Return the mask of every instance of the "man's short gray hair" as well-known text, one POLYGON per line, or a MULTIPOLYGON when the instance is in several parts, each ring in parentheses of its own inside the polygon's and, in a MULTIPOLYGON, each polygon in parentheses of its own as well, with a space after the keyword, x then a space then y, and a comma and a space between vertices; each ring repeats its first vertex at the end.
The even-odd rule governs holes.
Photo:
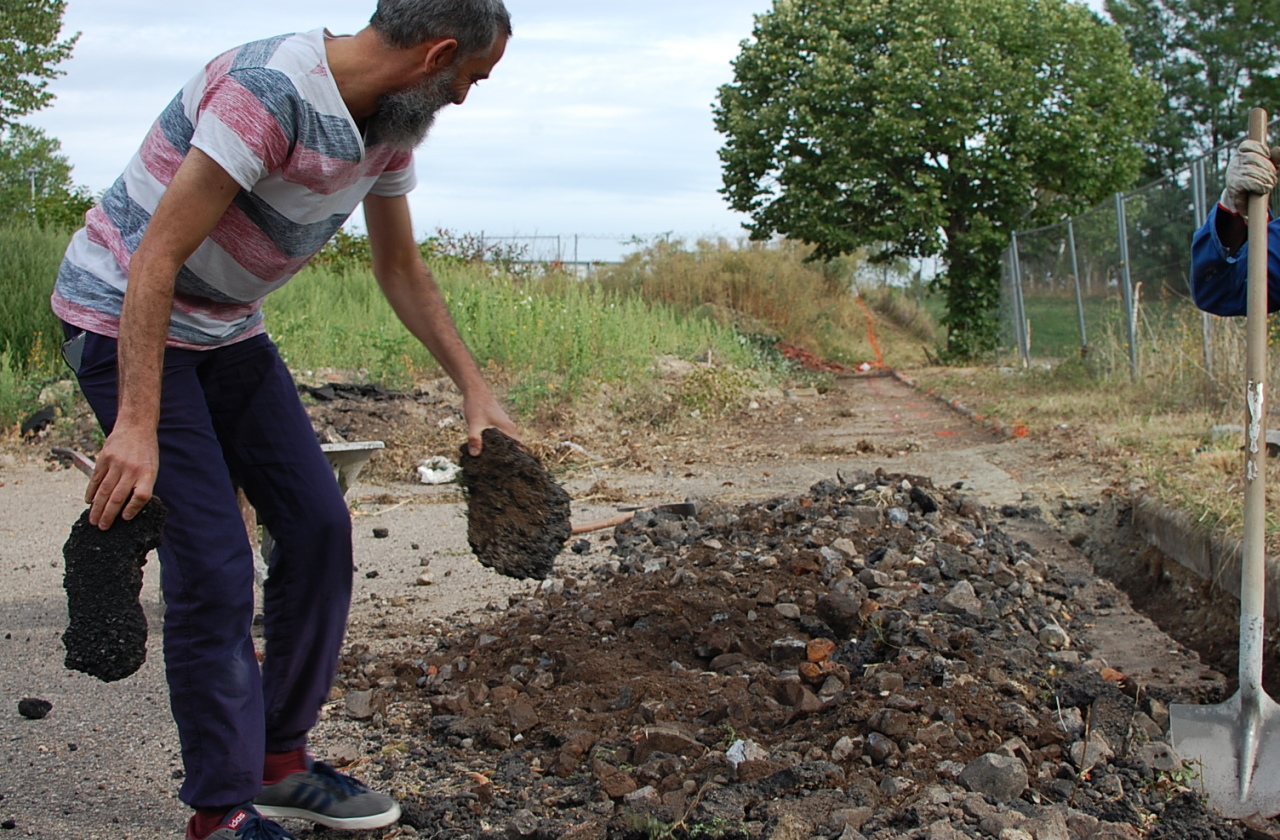
POLYGON ((510 37, 512 33, 511 17, 502 0, 378 0, 377 7, 370 21, 372 27, 388 45, 398 48, 409 48, 433 39, 452 38, 457 40, 459 55, 466 55, 488 48, 499 36, 510 37))

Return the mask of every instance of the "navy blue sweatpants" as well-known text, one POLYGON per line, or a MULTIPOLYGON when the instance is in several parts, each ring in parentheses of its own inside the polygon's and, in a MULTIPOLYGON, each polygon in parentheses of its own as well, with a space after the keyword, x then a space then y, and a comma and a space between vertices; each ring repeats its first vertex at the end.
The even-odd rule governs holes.
MULTIPOLYGON (((351 599, 353 567, 350 514, 288 373, 270 339, 261 335, 220 348, 201 351, 166 349, 159 429, 160 465, 155 491, 170 511, 159 552, 165 601, 164 648, 172 711, 180 734, 185 774, 179 798, 195 808, 229 808, 255 798, 262 786, 264 751, 284 752, 304 745, 333 681, 351 599), (265 658, 259 667, 252 640, 254 562, 235 492, 238 484, 275 540, 264 595, 265 658)), ((90 333, 86 335, 77 379, 104 430, 111 431, 117 412, 117 356, 115 339, 90 333)), ((81 331, 67 325, 68 338, 81 331)))

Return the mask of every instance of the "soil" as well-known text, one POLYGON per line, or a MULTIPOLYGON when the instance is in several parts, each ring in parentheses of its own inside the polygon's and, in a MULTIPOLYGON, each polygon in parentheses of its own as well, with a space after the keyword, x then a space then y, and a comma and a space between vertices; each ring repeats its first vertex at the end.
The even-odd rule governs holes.
POLYGON ((460 448, 461 482, 465 489, 468 513, 468 543, 481 564, 511 578, 543 580, 551 573, 555 561, 571 534, 569 495, 551 476, 539 460, 523 450, 518 443, 492 427, 483 431, 481 453, 472 457, 466 444, 460 448))
MULTIPOLYGON (((310 408, 322 440, 383 440, 351 498, 357 518, 358 591, 336 687, 311 744, 315 753, 402 800, 402 823, 365 836, 455 838, 964 838, 1280 838, 1275 821, 1228 821, 1211 813, 1166 744, 1169 703, 1217 703, 1231 692, 1230 606, 1148 598, 1148 616, 1111 579, 1133 569, 1113 558, 1139 558, 1138 588, 1187 587, 1153 564, 1124 514, 1136 491, 1086 429, 1054 428, 1008 437, 893 376, 838 375, 829 390, 755 394, 750 407, 714 420, 688 418, 664 429, 624 428, 604 413, 542 426, 525 440, 570 493, 573 521, 596 519, 623 504, 646 506, 626 525, 573 538, 546 581, 493 587, 497 575, 455 549, 422 550, 419 521, 461 532, 466 503, 453 487, 423 487, 413 471, 422 458, 455 456, 462 436, 457 395, 441 382, 412 395, 336 391, 310 408), (696 516, 678 516, 655 507, 685 500, 696 502, 696 516), (371 540, 363 516, 379 517, 371 540)), ((22 732, 9 739, 8 767, 41 767, 45 788, 8 775, 0 779, 0 812, 25 836, 177 836, 143 830, 66 831, 82 815, 76 803, 63 803, 59 823, 29 801, 41 789, 45 806, 82 786, 38 757, 22 732)), ((154 782, 117 797, 137 825, 154 819, 136 804, 162 797, 154 782)), ((293 821, 285 823, 298 837, 325 838, 338 833, 293 821)), ((150 663, 132 681, 163 685, 150 663)), ((25 444, 18 457, 55 445, 47 438, 25 444)), ((57 704, 48 718, 25 726, 57 725, 57 704)), ((156 722, 157 740, 173 737, 156 722)))

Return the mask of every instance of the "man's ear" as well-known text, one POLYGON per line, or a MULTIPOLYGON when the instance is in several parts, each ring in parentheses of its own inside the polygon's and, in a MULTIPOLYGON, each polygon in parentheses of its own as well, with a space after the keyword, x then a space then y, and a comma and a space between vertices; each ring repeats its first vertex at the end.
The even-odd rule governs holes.
POLYGON ((423 69, 429 74, 433 74, 450 66, 454 61, 458 52, 458 43, 456 39, 450 38, 445 38, 431 44, 423 60, 423 69))

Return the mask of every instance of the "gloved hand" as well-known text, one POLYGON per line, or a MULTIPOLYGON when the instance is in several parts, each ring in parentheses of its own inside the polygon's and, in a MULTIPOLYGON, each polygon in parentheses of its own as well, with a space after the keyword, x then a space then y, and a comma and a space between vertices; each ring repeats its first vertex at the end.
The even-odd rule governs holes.
POLYGON ((1220 200, 1221 205, 1243 217, 1247 214, 1249 194, 1266 194, 1273 190, 1277 183, 1277 165, 1280 161, 1280 147, 1268 148, 1262 141, 1244 140, 1239 146, 1229 162, 1226 173, 1226 185, 1220 200))

